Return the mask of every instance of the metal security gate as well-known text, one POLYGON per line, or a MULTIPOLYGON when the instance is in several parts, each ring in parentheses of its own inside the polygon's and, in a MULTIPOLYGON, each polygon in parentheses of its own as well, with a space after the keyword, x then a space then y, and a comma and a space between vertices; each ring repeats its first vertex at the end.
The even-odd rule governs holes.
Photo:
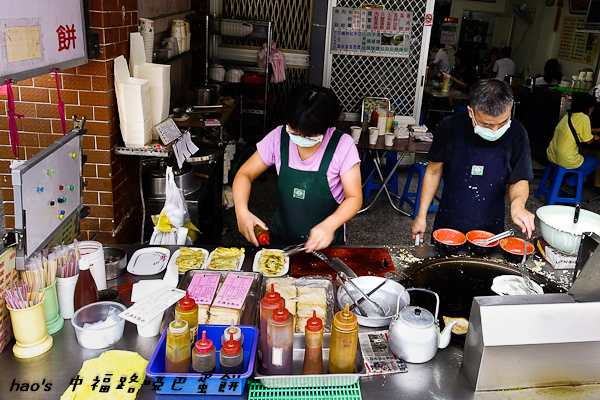
POLYGON ((331 87, 339 98, 347 115, 347 119, 360 119, 362 101, 365 97, 372 96, 378 97, 382 96, 390 98, 390 105, 395 114, 413 116, 418 122, 421 107, 431 27, 425 25, 426 15, 433 15, 434 0, 414 0, 409 2, 398 0, 380 1, 376 4, 384 4, 386 10, 408 11, 412 13, 411 43, 409 57, 405 58, 335 54, 330 54, 331 42, 331 14, 333 7, 346 7, 359 8, 362 2, 350 0, 329 0, 328 32, 327 37, 323 85, 331 87))

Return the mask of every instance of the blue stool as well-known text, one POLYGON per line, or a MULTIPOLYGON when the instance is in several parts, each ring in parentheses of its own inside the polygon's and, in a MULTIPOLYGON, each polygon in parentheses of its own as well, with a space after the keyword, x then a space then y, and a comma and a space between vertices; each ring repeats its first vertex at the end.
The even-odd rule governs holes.
MULTIPOLYGON (((374 183, 376 173, 373 173, 364 186, 363 193, 364 198, 370 197, 371 191, 375 190, 379 190, 382 184, 374 183)), ((389 151, 385 154, 386 162, 386 166, 385 171, 382 171, 382 174, 385 179, 397 161, 397 153, 389 151)), ((396 195, 398 195, 398 182, 397 169, 388 182, 387 186, 388 190, 390 190, 396 195)), ((369 160, 371 161, 365 167, 364 171, 365 175, 372 172, 374 168, 373 161, 369 160)))
MULTIPOLYGON (((420 203, 421 189, 423 180, 428 163, 426 162, 415 162, 410 167, 399 206, 401 207, 405 202, 413 208, 413 219, 415 219, 418 214, 420 203), (419 179, 417 190, 416 192, 410 192, 410 185, 412 180, 413 174, 417 174, 419 179), (414 198, 414 201, 410 200, 414 198)), ((429 206, 428 211, 438 211, 439 204, 433 204, 433 201, 437 201, 439 203, 440 198, 435 194, 431 205, 429 206)), ((443 187, 443 179, 442 181, 442 189, 443 187)))
POLYGON ((582 190, 584 177, 582 172, 577 170, 567 169, 556 164, 549 163, 545 171, 544 175, 534 196, 536 198, 541 194, 547 198, 547 205, 552 205, 556 203, 564 203, 573 204, 581 202, 582 190), (563 197, 567 193, 559 189, 560 188, 566 174, 577 174, 577 189, 575 197, 563 197))

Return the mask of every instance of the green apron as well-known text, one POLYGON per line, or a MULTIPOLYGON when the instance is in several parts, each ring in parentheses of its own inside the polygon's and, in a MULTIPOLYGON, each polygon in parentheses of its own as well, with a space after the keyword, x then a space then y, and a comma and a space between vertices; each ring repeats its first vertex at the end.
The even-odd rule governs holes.
MULTIPOLYGON (((339 130, 334 131, 325 151, 318 171, 300 171, 289 167, 289 137, 282 126, 281 133, 281 165, 278 180, 279 202, 271 229, 271 246, 282 247, 306 242, 311 229, 335 212, 339 205, 332 194, 327 179, 326 172, 329 166, 342 134, 339 130)), ((344 245, 344 227, 342 226, 335 231, 333 245, 344 245)))

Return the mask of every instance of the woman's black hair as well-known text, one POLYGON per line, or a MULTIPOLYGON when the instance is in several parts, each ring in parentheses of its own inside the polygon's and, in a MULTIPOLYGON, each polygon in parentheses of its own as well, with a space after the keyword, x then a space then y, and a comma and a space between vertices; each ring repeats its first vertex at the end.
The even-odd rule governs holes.
POLYGON ((587 115, 589 113, 589 109, 596 106, 596 101, 595 97, 587 93, 574 93, 573 96, 571 107, 569 110, 569 114, 579 113, 583 113, 587 115))
POLYGON ((297 133, 306 136, 315 136, 325 134, 328 128, 335 126, 341 115, 342 111, 340 103, 337 97, 331 89, 314 85, 305 85, 299 87, 291 92, 287 97, 284 110, 284 115, 286 123, 297 133))
POLYGON ((562 74, 560 72, 560 67, 557 58, 553 58, 548 60, 547 60, 544 66, 544 73, 543 77, 545 82, 549 84, 555 79, 560 82, 562 78, 562 74))

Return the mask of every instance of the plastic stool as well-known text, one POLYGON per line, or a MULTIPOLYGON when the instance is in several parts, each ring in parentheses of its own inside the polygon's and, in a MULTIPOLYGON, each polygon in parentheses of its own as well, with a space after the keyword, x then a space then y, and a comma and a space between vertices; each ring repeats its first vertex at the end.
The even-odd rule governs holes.
MULTIPOLYGON (((391 151, 386 153, 385 157, 386 161, 385 171, 382 171, 382 174, 385 179, 397 161, 397 153, 391 151)), ((365 185, 363 190, 363 194, 364 198, 370 197, 371 191, 380 189, 381 185, 382 184, 374 183, 375 176, 378 174, 373 173, 365 185)), ((397 169, 388 182, 387 186, 388 190, 391 190, 394 194, 398 195, 398 180, 397 169)), ((373 162, 371 159, 371 163, 366 167, 364 171, 366 175, 371 173, 374 168, 373 162)))
POLYGON ((581 202, 583 181, 584 179, 583 172, 571 169, 567 169, 556 164, 549 163, 546 169, 543 177, 538 188, 535 193, 534 197, 536 198, 541 194, 547 198, 547 205, 552 205, 556 203, 562 203, 573 204, 581 202), (566 174, 577 174, 577 189, 575 197, 563 197, 567 193, 559 189, 560 188, 566 174), (545 185, 548 181, 548 186, 545 185))
MULTIPOLYGON (((420 203, 421 189, 423 180, 428 163, 426 162, 415 162, 410 167, 399 206, 401 207, 405 202, 413 208, 413 219, 415 219, 418 214, 420 203), (417 190, 416 192, 410 192, 410 185, 412 180, 413 174, 417 174, 419 179, 417 190), (414 197, 414 201, 410 200, 414 197)), ((428 211, 437 211, 440 204, 434 204, 433 201, 439 202, 441 198, 434 194, 434 198, 431 205, 429 206, 428 211)), ((443 179, 442 181, 442 189, 443 187, 443 179)))

